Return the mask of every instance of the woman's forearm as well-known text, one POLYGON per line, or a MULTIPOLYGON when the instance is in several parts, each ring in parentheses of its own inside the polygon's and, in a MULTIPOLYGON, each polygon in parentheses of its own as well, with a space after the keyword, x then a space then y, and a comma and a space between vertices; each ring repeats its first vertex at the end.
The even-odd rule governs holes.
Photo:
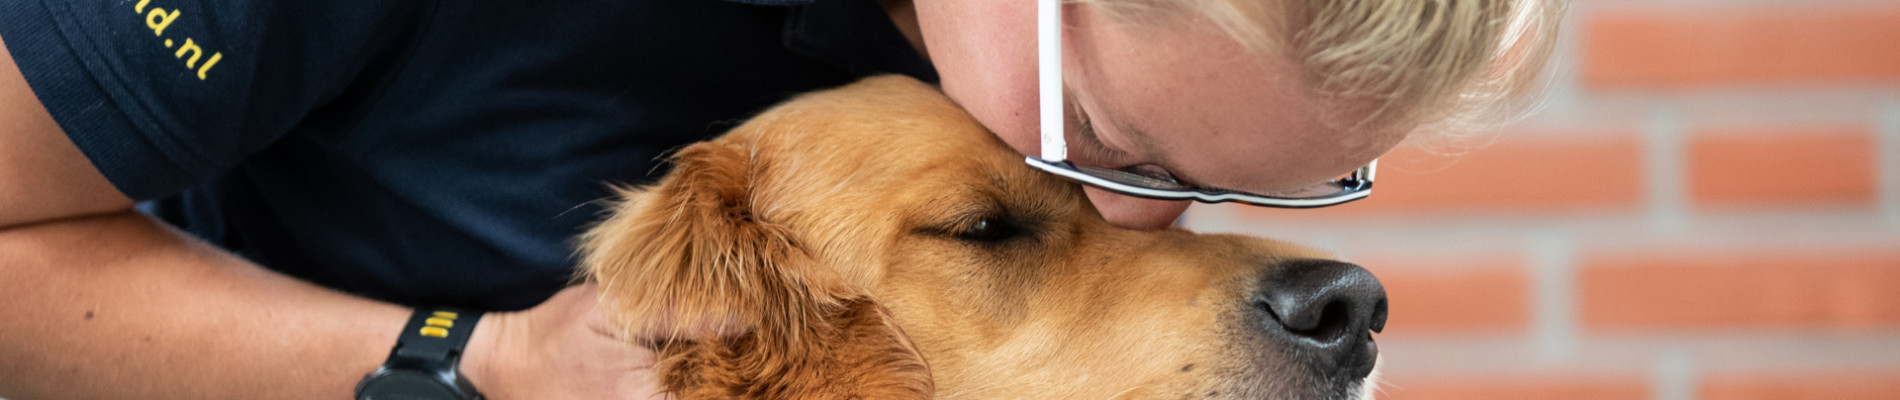
POLYGON ((126 399, 347 399, 356 382, 384 360, 409 312, 405 308, 346 295, 275 273, 177 232, 141 214, 128 212, 0 229, 0 397, 17 400, 121 398, 126 399))

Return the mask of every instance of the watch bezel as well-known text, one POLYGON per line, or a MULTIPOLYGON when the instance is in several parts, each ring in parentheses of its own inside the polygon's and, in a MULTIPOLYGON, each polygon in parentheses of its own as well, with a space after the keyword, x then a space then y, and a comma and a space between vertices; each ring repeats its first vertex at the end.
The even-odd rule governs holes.
POLYGON ((379 400, 378 395, 387 395, 390 390, 400 390, 405 394, 405 398, 413 398, 416 389, 424 389, 410 385, 420 383, 426 383, 433 393, 424 396, 446 400, 480 399, 479 393, 473 396, 469 393, 465 393, 456 383, 462 380, 460 376, 452 371, 447 373, 436 373, 418 369, 394 368, 380 367, 362 380, 356 391, 356 398, 360 400, 379 400))

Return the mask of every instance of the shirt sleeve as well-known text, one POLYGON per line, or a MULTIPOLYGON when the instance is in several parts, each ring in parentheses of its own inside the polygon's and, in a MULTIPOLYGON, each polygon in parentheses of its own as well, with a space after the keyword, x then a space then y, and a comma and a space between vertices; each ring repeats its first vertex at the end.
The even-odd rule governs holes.
POLYGON ((0 34, 33 90, 69 137, 121 192, 140 201, 174 194, 228 169, 280 139, 306 117, 342 92, 378 57, 391 57, 425 26, 429 1, 131 0, 0 0, 0 34))

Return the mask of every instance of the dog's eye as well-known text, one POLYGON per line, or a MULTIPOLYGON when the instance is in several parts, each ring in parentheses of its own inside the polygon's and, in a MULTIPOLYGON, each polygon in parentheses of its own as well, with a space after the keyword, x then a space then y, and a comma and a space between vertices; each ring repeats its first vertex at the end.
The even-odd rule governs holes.
POLYGON ((956 235, 962 239, 975 241, 990 242, 998 241, 1012 237, 1016 233, 1016 229, 999 218, 991 217, 986 217, 971 223, 956 235))

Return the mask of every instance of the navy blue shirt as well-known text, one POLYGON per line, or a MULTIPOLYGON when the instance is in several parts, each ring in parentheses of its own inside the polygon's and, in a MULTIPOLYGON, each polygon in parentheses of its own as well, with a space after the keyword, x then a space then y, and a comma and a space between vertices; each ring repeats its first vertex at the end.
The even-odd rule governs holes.
POLYGON ((338 290, 405 304, 517 309, 535 305, 569 282, 574 261, 570 239, 595 218, 609 182, 639 183, 661 172, 656 160, 671 149, 714 136, 764 108, 797 93, 839 85, 877 73, 903 73, 933 82, 936 75, 872 0, 560 0, 538 1, 0 0, 0 34, 34 91, 69 136, 118 189, 142 203, 141 209, 269 268, 338 290))

